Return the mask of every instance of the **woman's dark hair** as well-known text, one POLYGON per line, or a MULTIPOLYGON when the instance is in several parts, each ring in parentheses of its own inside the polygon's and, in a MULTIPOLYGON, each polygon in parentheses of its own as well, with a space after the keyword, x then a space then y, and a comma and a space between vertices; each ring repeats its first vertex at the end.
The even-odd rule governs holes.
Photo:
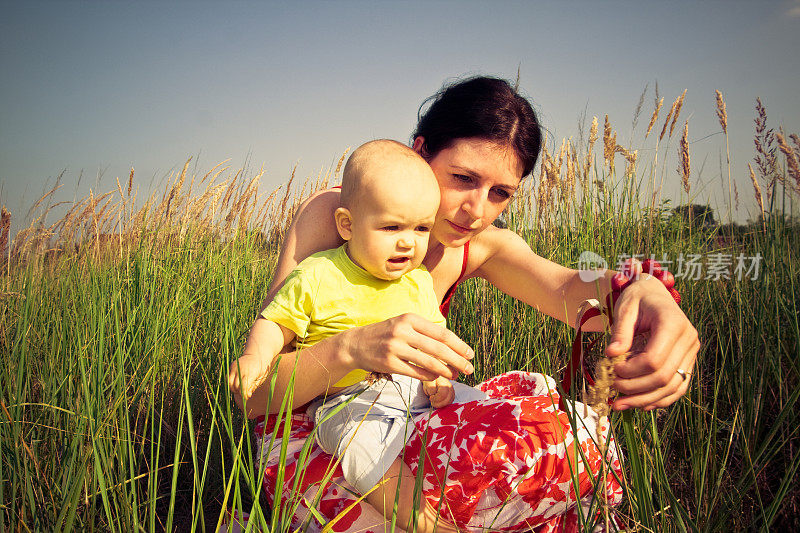
POLYGON ((422 136, 424 140, 424 152, 427 157, 433 157, 440 151, 451 146, 455 140, 463 138, 481 138, 512 146, 523 164, 523 176, 527 176, 532 170, 537 161, 541 146, 541 130, 536 114, 527 100, 519 94, 506 80, 490 77, 474 77, 445 86, 436 94, 424 101, 418 112, 418 124, 412 138, 422 136), (430 105, 423 113, 423 109, 430 101, 430 105))

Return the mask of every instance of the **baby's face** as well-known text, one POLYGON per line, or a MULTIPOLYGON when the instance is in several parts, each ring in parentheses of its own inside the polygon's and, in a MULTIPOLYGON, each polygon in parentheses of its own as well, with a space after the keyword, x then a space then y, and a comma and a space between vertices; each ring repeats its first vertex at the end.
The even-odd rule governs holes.
POLYGON ((434 223, 439 204, 439 190, 432 172, 426 167, 413 167, 398 173, 397 179, 383 179, 380 186, 376 187, 363 197, 351 211, 352 235, 348 242, 348 252, 352 260, 376 278, 387 280, 397 279, 421 264, 427 252, 430 231, 434 223))

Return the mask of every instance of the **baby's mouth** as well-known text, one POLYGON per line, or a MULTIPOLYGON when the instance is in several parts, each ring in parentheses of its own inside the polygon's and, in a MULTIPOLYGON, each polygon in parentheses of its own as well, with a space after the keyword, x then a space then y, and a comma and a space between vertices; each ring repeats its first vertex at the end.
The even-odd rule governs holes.
POLYGON ((410 259, 409 257, 397 257, 395 258, 391 258, 388 260, 390 263, 398 265, 403 264, 411 260, 410 259))

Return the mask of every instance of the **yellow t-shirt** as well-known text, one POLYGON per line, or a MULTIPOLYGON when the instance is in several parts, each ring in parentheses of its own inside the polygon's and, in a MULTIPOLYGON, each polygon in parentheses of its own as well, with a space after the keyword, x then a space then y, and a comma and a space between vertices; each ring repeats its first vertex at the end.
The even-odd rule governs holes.
MULTIPOLYGON (((326 338, 351 328, 379 322, 406 313, 415 313, 435 323, 446 326, 446 320, 440 311, 431 276, 423 266, 409 272, 397 280, 388 281, 376 278, 355 264, 347 255, 344 245, 338 248, 313 254, 302 262, 291 272, 271 303, 264 309, 261 316, 293 331, 297 335, 296 348, 308 347, 326 338)), ((357 369, 349 373, 334 385, 338 387, 348 386, 363 380, 367 374, 365 370, 357 369)))

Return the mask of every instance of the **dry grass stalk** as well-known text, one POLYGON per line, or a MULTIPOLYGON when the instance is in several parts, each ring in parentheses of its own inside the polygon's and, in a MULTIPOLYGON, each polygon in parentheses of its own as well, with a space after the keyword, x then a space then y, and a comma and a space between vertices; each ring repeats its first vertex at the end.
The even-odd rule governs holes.
POLYGON ((622 149, 623 154, 626 160, 626 165, 625 174, 627 178, 633 177, 635 173, 638 156, 638 150, 629 151, 622 149))
POLYGON ((123 193, 121 185, 119 179, 119 177, 117 177, 116 180, 117 185, 117 189, 119 193, 122 200, 123 202, 125 199, 125 197, 123 193))
POLYGON ((290 195, 291 187, 296 175, 297 164, 295 164, 289 179, 285 187, 284 194, 279 205, 278 221, 281 225, 281 238, 286 225, 287 227, 289 222, 286 218, 286 208, 290 195))
POLYGON ((346 157, 350 150, 350 147, 349 147, 345 149, 345 150, 338 161, 337 165, 334 172, 334 177, 337 178, 342 168, 345 161, 346 157))
POLYGON ((193 157, 188 158, 183 167, 178 180, 175 186, 174 185, 174 190, 180 192, 184 183, 186 176, 188 167, 193 157))
POLYGON ((57 179, 55 185, 47 192, 42 195, 33 205, 29 210, 28 215, 30 216, 43 204, 45 200, 49 199, 62 185, 60 182, 61 176, 63 175, 63 171, 57 179))
POLYGON ((669 137, 672 137, 673 133, 677 120, 679 117, 682 106, 684 102, 687 90, 685 89, 680 97, 676 100, 676 104, 675 109, 670 127, 669 137))
POLYGON ((609 418, 610 410, 609 399, 613 397, 612 386, 616 376, 614 367, 618 363, 622 362, 630 355, 643 351, 647 339, 642 335, 636 335, 633 339, 631 351, 614 357, 608 357, 602 356, 598 357, 595 369, 595 385, 590 387, 587 395, 586 402, 598 415, 595 437, 600 454, 603 459, 601 477, 604 496, 603 508, 607 523, 609 515, 608 494, 605 488, 605 481, 608 475, 608 459, 607 455, 609 435, 611 430, 609 418))
MULTIPOLYGON (((229 158, 220 162, 210 169, 200 180, 200 184, 203 184, 214 172, 216 170, 222 165, 229 161, 229 158)), ((221 171, 217 171, 211 178, 210 183, 214 183, 213 182, 221 171)), ((227 166, 223 168, 228 168, 227 166)))
POLYGON ((135 168, 131 167, 129 178, 127 186, 127 195, 129 199, 130 197, 132 192, 133 182, 134 173, 134 169, 135 168))
POLYGON ((654 125, 657 120, 661 107, 663 106, 664 98, 662 97, 656 104, 645 134, 645 140, 651 132, 654 125))
MULTIPOLYGON (((729 199, 729 206, 731 202, 731 182, 732 184, 731 174, 730 155, 729 142, 727 132, 727 116, 726 105, 722 94, 719 90, 715 90, 716 106, 716 112, 722 129, 726 139, 726 158, 728 171, 729 199)), ((735 209, 738 210, 738 191, 734 182, 735 196, 735 209)))
POLYGON ((689 178, 690 172, 690 157, 688 147, 688 119, 685 123, 683 135, 679 144, 679 151, 680 165, 678 170, 681 175, 684 188, 688 195, 690 188, 689 178))
POLYGON ((11 215, 4 204, 0 210, 0 263, 6 258, 6 250, 8 243, 10 232, 11 215))
POLYGON ((751 180, 754 188, 756 200, 760 210, 763 229, 766 233, 765 222, 765 211, 762 193, 761 188, 751 165, 748 162, 748 166, 751 180))
POLYGON ((590 129, 589 140, 589 153, 593 150, 594 145, 598 138, 598 120, 596 116, 594 116, 590 129))
POLYGON ((598 138, 598 120, 595 115, 590 128, 588 149, 585 157, 582 180, 585 183, 588 179, 592 158, 594 146, 598 138))
POLYGON ((787 163, 787 170, 789 174, 795 181, 795 186, 798 191, 800 191, 800 167, 797 156, 791 146, 787 143, 782 131, 775 133, 779 148, 785 155, 787 163))
POLYGON ((727 118, 726 105, 722 93, 718 90, 716 90, 716 111, 723 133, 727 135, 727 124, 728 120, 727 118))
POLYGON ((71 207, 58 223, 59 227, 58 231, 59 235, 59 242, 65 245, 73 242, 74 235, 77 224, 75 222, 86 200, 87 199, 82 199, 71 207))
POLYGON ((566 194, 568 204, 575 195, 575 184, 576 180, 575 178, 578 167, 577 150, 572 146, 571 141, 568 141, 566 164, 566 176, 564 180, 563 179, 564 191, 569 194, 566 194))
POLYGON ((661 131, 659 135, 659 141, 661 141, 665 135, 667 129, 676 110, 677 105, 680 100, 679 96, 673 103, 667 115, 661 131))
POLYGON ((261 220, 260 224, 262 231, 266 230, 266 222, 271 221, 271 219, 267 219, 267 215, 271 213, 270 209, 273 203, 274 198, 280 189, 281 188, 277 188, 268 195, 267 199, 262 202, 262 206, 256 218, 257 223, 261 220))
POLYGON ((609 167, 609 171, 612 175, 614 172, 614 155, 618 146, 616 141, 617 137, 616 132, 612 132, 612 130, 608 116, 605 114, 603 139, 604 147, 604 156, 605 162, 609 167))
POLYGON ((776 148, 774 145, 774 130, 767 128, 767 116, 765 108, 760 99, 756 98, 757 103, 756 106, 757 115, 755 119, 755 132, 754 141, 756 152, 755 160, 758 173, 766 182, 767 198, 771 197, 772 192, 776 179, 780 179, 780 174, 777 170, 777 163, 776 148))
POLYGON ((223 210, 227 208, 229 202, 234 190, 237 185, 237 180, 239 173, 237 172, 235 176, 234 176, 225 192, 220 206, 223 210))
POLYGON ((548 178, 549 174, 548 169, 548 163, 550 159, 549 152, 545 143, 542 148, 540 174, 538 181, 537 202, 537 223, 541 223, 549 203, 549 189, 548 178))
POLYGON ((557 168, 559 172, 563 165, 564 157, 567 151, 568 141, 566 139, 562 139, 562 142, 560 147, 557 165, 557 168))
POLYGON ((790 138, 793 142, 797 150, 800 151, 800 136, 799 138, 797 134, 790 134, 790 138))
POLYGON ((635 108, 632 122, 632 126, 631 131, 635 130, 638 123, 638 119, 639 119, 644 102, 645 96, 649 87, 649 84, 646 84, 641 94, 637 104, 635 108))
POLYGON ((608 116, 609 115, 605 115, 604 122, 603 142, 604 146, 604 158, 607 165, 609 160, 613 156, 614 148, 617 144, 615 142, 612 146, 611 140, 612 134, 612 130, 608 116))

